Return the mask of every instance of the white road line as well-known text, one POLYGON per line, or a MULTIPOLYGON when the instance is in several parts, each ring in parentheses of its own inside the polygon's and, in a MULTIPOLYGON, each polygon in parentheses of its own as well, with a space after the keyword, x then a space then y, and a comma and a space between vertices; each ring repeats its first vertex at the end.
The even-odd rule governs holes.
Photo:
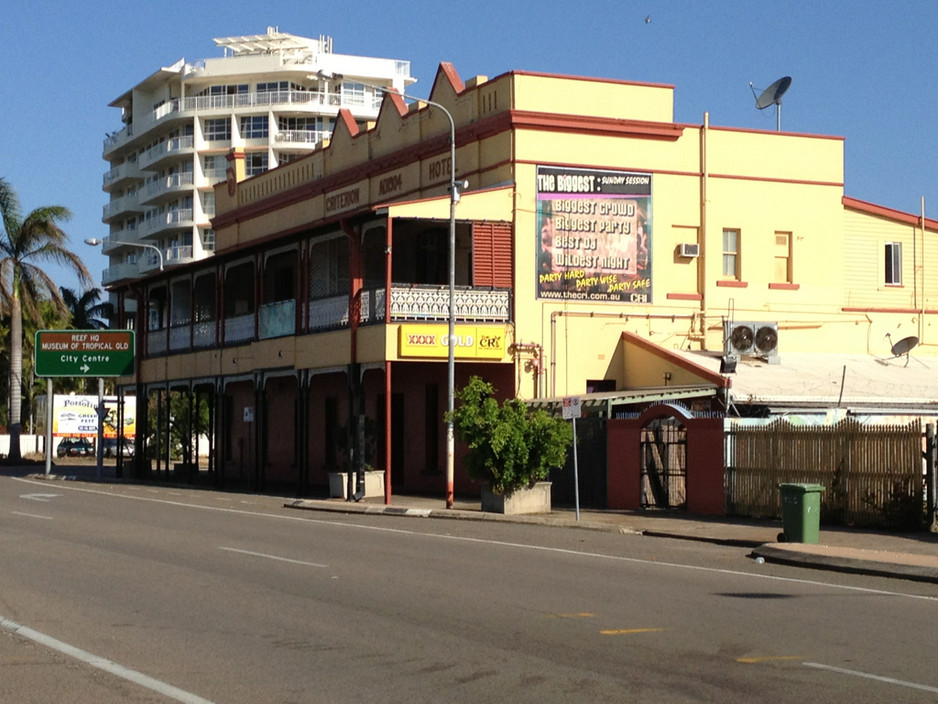
POLYGON ((54 650, 80 661, 173 699, 186 704, 212 704, 211 701, 148 676, 63 642, 0 616, 0 628, 54 650))
POLYGON ((229 547, 219 546, 220 550, 246 555, 290 563, 300 565, 325 568, 328 565, 323 564, 303 561, 262 553, 245 550, 229 547))
MULTIPOLYGON (((335 528, 364 530, 416 536, 435 539, 474 543, 536 551, 550 552, 604 560, 625 562, 653 566, 713 573, 779 582, 806 585, 869 594, 938 602, 938 597, 836 584, 813 580, 790 578, 749 572, 619 556, 511 542, 430 533, 352 523, 340 523, 328 520, 310 518, 306 516, 294 516, 196 504, 139 496, 135 496, 73 486, 63 486, 62 489, 117 498, 163 504, 186 508, 328 526, 335 528)), ((14 481, 37 483, 37 481, 13 476, 14 481)))
POLYGON ((16 515, 40 519, 53 520, 53 517, 16 511, 11 511, 11 514, 16 515))
POLYGON ((938 693, 938 687, 929 686, 897 679, 831 666, 818 663, 808 662, 803 662, 805 666, 859 677, 887 683, 934 693, 938 693))

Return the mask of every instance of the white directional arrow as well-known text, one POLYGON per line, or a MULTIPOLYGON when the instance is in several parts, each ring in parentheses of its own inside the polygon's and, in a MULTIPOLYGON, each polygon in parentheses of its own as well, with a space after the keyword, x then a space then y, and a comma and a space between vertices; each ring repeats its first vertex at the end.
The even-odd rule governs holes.
POLYGON ((47 502, 54 498, 62 496, 58 494, 49 494, 35 493, 33 494, 28 494, 20 495, 20 498, 30 500, 42 502, 47 502))
POLYGON ((84 373, 87 373, 90 369, 86 362, 82 367, 78 368, 84 373))

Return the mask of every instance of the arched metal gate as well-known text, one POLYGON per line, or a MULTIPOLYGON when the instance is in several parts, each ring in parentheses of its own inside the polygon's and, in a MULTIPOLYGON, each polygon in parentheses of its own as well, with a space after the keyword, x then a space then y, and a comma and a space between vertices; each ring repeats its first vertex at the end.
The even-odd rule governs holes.
POLYGON ((686 428, 673 418, 653 420, 641 430, 641 507, 661 509, 686 509, 686 478, 687 474, 686 449, 686 428))

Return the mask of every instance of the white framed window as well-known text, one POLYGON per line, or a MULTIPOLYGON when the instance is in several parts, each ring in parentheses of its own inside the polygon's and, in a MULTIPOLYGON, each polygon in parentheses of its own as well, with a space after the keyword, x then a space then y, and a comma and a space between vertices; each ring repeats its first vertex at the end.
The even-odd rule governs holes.
POLYGON ((788 232, 776 231, 774 234, 775 241, 774 250, 774 281, 777 283, 793 283, 792 262, 792 233, 788 232))
POLYGON ((231 121, 227 118, 219 118, 217 119, 205 119, 204 136, 207 141, 231 141, 231 121))
POLYGON ((246 176, 253 176, 264 172, 268 170, 268 157, 266 152, 262 153, 257 153, 247 154, 245 158, 246 176))
POLYGON ((257 116, 245 116, 241 118, 240 127, 241 135, 243 139, 264 138, 268 137, 268 131, 269 123, 266 115, 259 115, 257 116))
POLYGON ((741 234, 739 229, 723 228, 723 259, 722 273, 724 277, 740 280, 740 246, 741 234))
POLYGON ((210 252, 214 252, 215 246, 215 233, 214 229, 209 228, 201 231, 201 242, 203 251, 210 252))
POLYGON ((902 244, 897 242, 887 242, 885 245, 885 278, 884 283, 887 285, 902 285, 902 244))

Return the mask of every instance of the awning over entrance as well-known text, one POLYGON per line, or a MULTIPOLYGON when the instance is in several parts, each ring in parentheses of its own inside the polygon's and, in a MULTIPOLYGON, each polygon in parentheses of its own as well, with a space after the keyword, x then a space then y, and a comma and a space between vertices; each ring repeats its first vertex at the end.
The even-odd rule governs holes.
MULTIPOLYGON (((611 417, 625 407, 640 404, 644 405, 679 400, 683 401, 714 398, 718 390, 711 385, 689 385, 687 386, 673 386, 606 392, 597 392, 579 395, 581 408, 585 414, 597 414, 611 417)), ((527 406, 533 409, 543 409, 552 414, 560 414, 564 397, 547 398, 524 401, 527 406)))

